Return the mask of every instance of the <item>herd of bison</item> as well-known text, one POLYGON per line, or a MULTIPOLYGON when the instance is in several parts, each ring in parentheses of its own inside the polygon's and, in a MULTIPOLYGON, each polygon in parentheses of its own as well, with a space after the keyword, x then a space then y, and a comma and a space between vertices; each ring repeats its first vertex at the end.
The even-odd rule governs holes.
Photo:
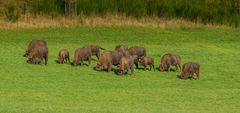
MULTIPOLYGON (((74 59, 72 63, 74 66, 83 64, 83 61, 88 61, 88 65, 92 64, 91 63, 92 57, 94 55, 97 57, 98 61, 96 65, 96 69, 97 71, 106 70, 109 72, 113 71, 112 70, 112 65, 117 66, 118 70, 117 68, 116 74, 122 75, 131 71, 131 75, 132 75, 134 71, 134 67, 139 68, 139 65, 143 66, 145 71, 149 65, 149 70, 153 70, 155 71, 154 63, 154 59, 151 57, 147 56, 147 52, 145 48, 143 47, 136 46, 128 48, 128 46, 124 45, 118 45, 116 46, 114 51, 112 51, 106 50, 97 45, 87 45, 81 48, 77 48, 74 53, 74 59), (100 54, 100 50, 104 50, 105 51, 100 54)), ((181 78, 184 79, 193 78, 193 75, 196 74, 196 79, 199 79, 200 67, 199 63, 191 62, 186 63, 181 66, 181 57, 178 55, 173 55, 168 53, 162 56, 160 64, 158 68, 159 71, 168 71, 170 70, 170 66, 174 66, 176 67, 176 71, 181 70, 181 78)), ((43 40, 32 40, 28 45, 25 53, 24 56, 28 58, 27 62, 31 64, 40 64, 44 58, 45 61, 45 65, 47 65, 48 59, 48 51, 47 42, 43 40)), ((69 51, 66 49, 62 49, 59 51, 58 58, 58 62, 61 64, 66 63, 70 63, 70 58, 69 51)))

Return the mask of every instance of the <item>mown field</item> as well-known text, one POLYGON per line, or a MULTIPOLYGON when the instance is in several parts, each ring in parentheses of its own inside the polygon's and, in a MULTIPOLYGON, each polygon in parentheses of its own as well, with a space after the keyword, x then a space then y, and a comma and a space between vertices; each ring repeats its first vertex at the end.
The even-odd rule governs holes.
POLYGON ((240 66, 240 29, 165 29, 149 28, 127 27, 81 27, 77 28, 55 28, 27 30, 0 30, 0 113, 81 113, 158 113, 160 112, 167 113, 236 113, 240 111, 240 74, 239 70, 240 66), (179 72, 174 72, 144 71, 141 69, 135 70, 134 76, 127 75, 123 76, 118 76, 113 72, 99 72, 94 70, 96 63, 96 57, 93 57, 94 60, 90 66, 80 66, 74 67, 70 65, 66 64, 61 65, 56 63, 58 52, 61 48, 68 48, 71 54, 71 58, 73 58, 74 49, 81 47, 86 44, 98 44, 107 49, 111 50, 118 44, 126 44, 130 46, 136 45, 143 46, 147 49, 147 55, 155 58, 155 67, 158 67, 162 55, 168 52, 181 55, 183 64, 188 61, 195 61, 201 63, 201 71, 200 80, 182 80, 178 78, 179 72), (26 63, 26 59, 23 55, 28 42, 33 39, 43 39, 48 42, 49 52, 49 62, 47 66, 43 65, 33 65, 26 63))

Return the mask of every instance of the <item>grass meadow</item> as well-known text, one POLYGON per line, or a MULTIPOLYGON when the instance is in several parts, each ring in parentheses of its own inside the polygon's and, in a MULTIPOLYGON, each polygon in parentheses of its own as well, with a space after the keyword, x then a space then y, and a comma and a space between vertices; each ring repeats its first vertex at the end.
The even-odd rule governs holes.
POLYGON ((235 113, 240 112, 240 49, 240 29, 215 29, 203 28, 189 29, 185 28, 173 29, 143 28, 137 27, 78 27, 74 28, 57 28, 31 29, 0 30, 0 112, 3 113, 99 113, 157 113, 161 112, 166 113, 235 113), (181 72, 173 72, 145 71, 141 69, 136 69, 133 76, 128 75, 122 76, 118 76, 113 72, 109 73, 104 71, 100 72, 94 70, 97 60, 94 56, 93 61, 89 67, 85 66, 73 66, 66 64, 61 65, 56 63, 58 52, 61 48, 69 48, 72 60, 75 48, 83 47, 86 44, 97 44, 108 50, 113 50, 117 44, 125 44, 131 47, 135 45, 144 46, 147 50, 147 55, 155 58, 155 67, 158 67, 161 56, 165 53, 179 54, 182 59, 182 64, 189 61, 195 61, 201 64, 200 80, 182 80, 177 77, 181 72), (49 62, 47 66, 43 65, 32 65, 27 63, 26 59, 23 55, 27 45, 32 39, 43 39, 48 42, 49 52, 49 62))

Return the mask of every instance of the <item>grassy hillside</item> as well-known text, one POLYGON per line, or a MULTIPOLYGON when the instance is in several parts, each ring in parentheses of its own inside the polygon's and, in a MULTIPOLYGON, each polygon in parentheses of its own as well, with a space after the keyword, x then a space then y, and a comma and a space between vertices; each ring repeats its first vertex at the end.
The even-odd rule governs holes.
POLYGON ((5 113, 18 113, 22 112, 47 113, 80 113, 78 112, 90 113, 160 113, 158 112, 171 113, 175 112, 182 113, 234 113, 239 112, 240 86, 240 74, 239 70, 240 66, 240 33, 239 29, 157 29, 114 27, 110 28, 106 27, 82 27, 78 28, 58 28, 25 30, 1 30, 0 35, 0 112, 5 113), (180 72, 167 72, 135 70, 135 76, 118 76, 113 72, 98 72, 92 69, 96 66, 96 57, 94 57, 95 61, 89 66, 81 66, 73 67, 67 64, 61 65, 56 63, 58 51, 62 48, 70 48, 71 58, 73 57, 73 53, 75 48, 81 47, 86 44, 99 44, 104 48, 112 50, 117 44, 138 45, 146 47, 148 55, 155 58, 155 67, 159 65, 160 58, 163 54, 168 52, 181 55, 183 63, 190 61, 198 61, 201 65, 201 73, 199 81, 193 80, 180 80, 177 76, 180 72), (28 42, 34 38, 43 39, 48 42, 49 52, 49 63, 47 66, 41 65, 33 65, 26 63, 26 59, 23 55, 28 42))

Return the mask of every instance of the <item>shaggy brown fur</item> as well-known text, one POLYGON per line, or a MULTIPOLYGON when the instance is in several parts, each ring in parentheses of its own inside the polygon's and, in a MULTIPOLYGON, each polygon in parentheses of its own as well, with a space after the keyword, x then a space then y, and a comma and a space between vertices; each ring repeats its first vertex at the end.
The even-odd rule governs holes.
POLYGON ((73 64, 76 65, 81 64, 79 65, 83 64, 83 61, 88 61, 88 65, 92 64, 91 63, 91 58, 92 54, 90 53, 92 53, 89 49, 85 48, 78 48, 77 50, 76 48, 74 55, 74 59, 73 64))
POLYGON ((181 77, 182 75, 182 79, 186 80, 191 74, 193 79, 193 75, 196 74, 197 78, 197 80, 199 80, 200 74, 200 64, 193 62, 187 62, 189 63, 185 63, 182 67, 182 72, 181 77))
POLYGON ((169 54, 166 54, 162 57, 161 62, 159 66, 159 70, 162 71, 169 71, 170 67, 171 66, 175 66, 177 71, 179 67, 181 71, 181 59, 179 55, 174 55, 167 53, 169 54))
MULTIPOLYGON (((136 46, 129 48, 128 51, 131 56, 132 56, 136 55, 138 58, 139 59, 144 56, 146 56, 146 49, 143 47, 136 46)), ((135 62, 136 67, 138 68, 138 62, 135 62)))
POLYGON ((24 57, 28 57, 29 53, 36 47, 41 46, 46 46, 47 48, 47 42, 43 40, 32 40, 28 45, 28 46, 25 52, 24 57))
POLYGON ((60 64, 63 64, 65 60, 67 62, 65 63, 70 63, 70 58, 69 51, 66 49, 61 49, 59 52, 58 59, 60 64))
POLYGON ((41 62, 44 57, 45 61, 45 65, 47 65, 48 59, 48 48, 44 46, 38 46, 34 47, 31 51, 28 56, 28 62, 32 64, 37 64, 41 63, 41 62))
POLYGON ((125 72, 129 72, 130 68, 131 70, 131 76, 133 74, 134 70, 134 58, 131 56, 127 57, 122 57, 120 61, 118 72, 119 75, 123 75, 125 72))
POLYGON ((93 56, 94 54, 97 58, 98 60, 100 56, 100 49, 103 49, 104 51, 104 49, 97 45, 85 45, 84 48, 86 48, 90 49, 90 50, 92 53, 93 56))
POLYGON ((112 71, 112 55, 111 51, 104 51, 100 56, 100 58, 98 62, 97 61, 96 70, 99 71, 105 69, 109 70, 108 71, 108 72, 112 71))
POLYGON ((144 66, 144 69, 145 71, 148 65, 149 65, 151 71, 152 67, 155 72, 154 63, 154 59, 150 57, 145 57, 147 56, 140 58, 139 63, 144 66))

